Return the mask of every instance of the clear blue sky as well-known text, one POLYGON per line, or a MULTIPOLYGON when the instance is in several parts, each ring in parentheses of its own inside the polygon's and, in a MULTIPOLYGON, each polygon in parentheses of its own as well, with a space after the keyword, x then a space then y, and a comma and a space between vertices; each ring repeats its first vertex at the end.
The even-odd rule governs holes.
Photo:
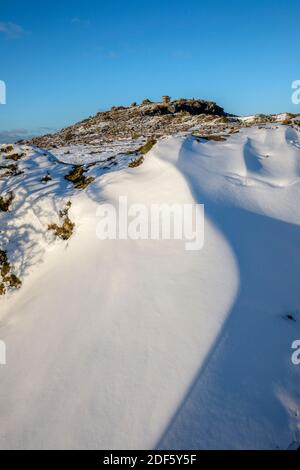
POLYGON ((198 97, 216 101, 229 112, 242 114, 279 112, 283 111, 300 112, 300 107, 291 103, 291 82, 300 78, 300 0, 204 1, 134 0, 105 2, 100 0, 46 1, 0 0, 0 79, 7 83, 7 106, 0 105, 0 131, 18 129, 38 130, 42 128, 60 128, 113 105, 125 105, 147 98, 158 100, 163 93, 175 97, 198 97))

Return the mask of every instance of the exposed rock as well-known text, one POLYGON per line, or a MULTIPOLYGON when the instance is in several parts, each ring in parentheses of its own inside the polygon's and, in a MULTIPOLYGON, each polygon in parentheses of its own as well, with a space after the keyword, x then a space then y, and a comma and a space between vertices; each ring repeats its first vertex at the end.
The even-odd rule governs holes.
POLYGON ((43 148, 56 148, 68 144, 98 144, 115 141, 117 139, 134 139, 142 135, 145 139, 153 136, 157 138, 164 135, 171 135, 180 132, 187 132, 190 128, 209 121, 217 121, 226 116, 224 110, 214 102, 195 99, 185 99, 173 100, 168 96, 163 96, 161 102, 153 103, 147 98, 138 106, 134 101, 130 107, 114 106, 108 111, 100 112, 70 127, 63 129, 57 133, 34 138, 26 143, 43 148))

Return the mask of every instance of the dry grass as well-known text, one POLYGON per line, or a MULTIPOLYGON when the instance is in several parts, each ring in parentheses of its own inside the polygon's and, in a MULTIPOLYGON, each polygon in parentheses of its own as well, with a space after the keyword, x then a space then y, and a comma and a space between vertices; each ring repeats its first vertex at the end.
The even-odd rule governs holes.
POLYGON ((135 168, 143 164, 144 160, 144 157, 142 156, 139 157, 131 161, 128 165, 129 168, 135 168))
POLYGON ((7 154, 5 158, 8 160, 18 161, 19 160, 26 154, 23 153, 15 153, 11 154, 7 154))
POLYGON ((0 273, 1 277, 0 286, 0 295, 5 295, 9 288, 15 289, 20 288, 22 283, 18 277, 13 273, 11 271, 11 266, 9 262, 7 257, 7 253, 3 250, 0 249, 0 273))
POLYGON ((74 167, 73 168, 69 174, 65 175, 65 179, 72 182, 75 188, 78 189, 85 189, 89 184, 93 182, 95 178, 93 177, 87 177, 83 174, 87 171, 81 166, 79 165, 74 167))
POLYGON ((65 134, 64 138, 66 142, 70 142, 73 138, 73 134, 71 130, 70 130, 65 134))
POLYGON ((61 225, 55 224, 49 224, 48 226, 48 230, 53 231, 55 235, 56 236, 64 240, 68 240, 72 235, 74 230, 75 225, 70 219, 68 213, 71 206, 71 202, 69 201, 66 205, 64 209, 59 212, 59 216, 62 220, 62 224, 61 225))
POLYGON ((148 153, 157 142, 157 140, 153 138, 150 138, 145 144, 136 151, 132 152, 127 152, 128 155, 137 155, 137 158, 133 159, 128 165, 129 168, 135 168, 143 164, 144 160, 144 156, 148 153))
POLYGON ((211 134, 213 135, 194 135, 194 137, 195 137, 209 141, 225 141, 226 139, 227 138, 223 135, 215 135, 211 134))
POLYGON ((4 177, 8 177, 15 176, 19 175, 23 173, 23 171, 19 170, 17 164, 13 163, 15 164, 9 164, 5 166, 0 165, 0 178, 4 177))
POLYGON ((12 192, 10 192, 3 196, 0 195, 0 211, 6 212, 10 209, 14 196, 12 192))
POLYGON ((49 174, 48 172, 43 178, 42 176, 41 182, 46 184, 47 183, 52 180, 52 178, 49 174))
POLYGON ((1 147, 1 151, 5 153, 8 153, 13 151, 14 150, 14 146, 12 145, 5 145, 1 147))
POLYGON ((138 153, 144 155, 146 155, 152 148, 157 142, 157 140, 153 138, 150 138, 144 145, 137 150, 138 153))

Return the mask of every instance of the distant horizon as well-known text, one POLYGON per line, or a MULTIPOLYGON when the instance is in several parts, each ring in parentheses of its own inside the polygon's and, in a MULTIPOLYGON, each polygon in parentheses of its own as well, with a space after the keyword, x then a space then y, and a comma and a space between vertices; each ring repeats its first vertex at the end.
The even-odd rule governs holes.
POLYGON ((8 137, 22 128, 24 135, 44 133, 44 128, 58 130, 113 106, 127 106, 134 101, 140 102, 146 98, 158 102, 161 96, 167 94, 173 97, 197 98, 214 101, 229 113, 242 116, 257 114, 300 113, 300 105, 292 104, 292 82, 300 78, 299 64, 296 59, 300 42, 299 20, 300 6, 296 0, 288 0, 283 4, 268 0, 246 2, 217 0, 212 4, 191 0, 185 2, 164 0, 148 3, 131 0, 125 3, 118 0, 112 4, 91 0, 70 2, 61 0, 57 10, 50 2, 3 0, 1 4, 0 23, 0 44, 1 58, 0 79, 7 84, 7 103, 0 106, 0 136, 5 132, 8 137))

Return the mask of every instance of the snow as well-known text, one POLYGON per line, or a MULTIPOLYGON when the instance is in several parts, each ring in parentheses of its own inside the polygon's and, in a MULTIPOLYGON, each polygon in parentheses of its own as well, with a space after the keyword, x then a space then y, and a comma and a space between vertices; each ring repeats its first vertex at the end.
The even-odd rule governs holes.
POLYGON ((250 115, 248 116, 243 116, 239 117, 239 120, 246 123, 251 123, 255 121, 256 117, 256 115, 250 115))
POLYGON ((141 146, 145 144, 145 138, 141 137, 134 140, 127 140, 125 139, 112 142, 106 142, 96 145, 84 145, 82 144, 62 146, 52 151, 52 154, 56 156, 61 162, 76 164, 85 164, 97 162, 103 162, 109 158, 117 156, 119 158, 129 153, 138 150, 141 146))
POLYGON ((14 190, 16 197, 12 211, 0 216, 6 225, 0 235, 0 242, 6 246, 17 273, 24 280, 21 289, 0 299, 0 337, 7 345, 7 366, 0 366, 0 448, 104 448, 108 449, 165 448, 247 448, 284 449, 300 440, 300 368, 291 363, 291 343, 299 337, 299 323, 287 320, 286 313, 299 311, 300 243, 300 184, 300 136, 289 126, 249 127, 219 143, 182 135, 162 139, 146 156, 144 164, 137 168, 127 168, 129 157, 124 154, 114 166, 103 159, 88 172, 98 178, 84 191, 77 191, 63 178, 72 163, 83 162, 82 149, 70 148, 62 163, 49 153, 27 148, 26 156, 17 163, 25 172, 0 188, 14 190), (184 242, 173 240, 100 240, 96 238, 97 207, 104 202, 117 202, 119 195, 127 195, 129 202, 145 203, 205 203, 205 244, 201 251, 184 251, 184 242), (54 240, 47 230, 48 223, 57 220, 57 211, 71 199, 70 219, 75 222, 75 233, 68 242, 54 240), (39 181, 47 170, 54 179, 45 185, 39 181))

